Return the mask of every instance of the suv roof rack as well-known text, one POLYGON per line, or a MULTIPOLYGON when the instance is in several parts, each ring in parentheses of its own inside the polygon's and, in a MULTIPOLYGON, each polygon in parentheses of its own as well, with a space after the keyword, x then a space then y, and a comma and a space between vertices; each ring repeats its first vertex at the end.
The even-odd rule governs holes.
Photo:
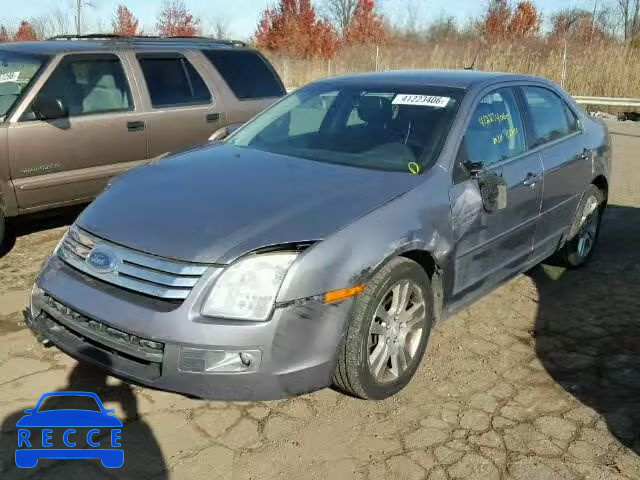
POLYGON ((177 43, 198 44, 209 44, 236 47, 244 47, 248 45, 245 42, 237 40, 226 40, 200 36, 151 36, 145 35, 131 36, 127 36, 115 34, 92 33, 92 34, 77 35, 73 34, 57 35, 46 39, 50 41, 96 40, 111 41, 117 43, 139 44, 158 43, 165 44, 173 41, 177 43))

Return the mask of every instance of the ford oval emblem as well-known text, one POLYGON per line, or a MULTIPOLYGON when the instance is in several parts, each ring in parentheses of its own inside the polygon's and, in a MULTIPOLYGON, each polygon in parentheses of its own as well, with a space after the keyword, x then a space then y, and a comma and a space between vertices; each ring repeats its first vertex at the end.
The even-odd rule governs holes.
POLYGON ((117 259, 111 251, 101 248, 93 249, 86 258, 86 264, 93 270, 99 273, 103 273, 104 274, 114 272, 117 267, 117 259))

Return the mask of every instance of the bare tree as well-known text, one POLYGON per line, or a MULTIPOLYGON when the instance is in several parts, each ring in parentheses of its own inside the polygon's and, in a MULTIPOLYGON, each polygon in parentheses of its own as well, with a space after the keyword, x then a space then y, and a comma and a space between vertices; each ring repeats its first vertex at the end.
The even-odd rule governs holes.
POLYGON ((49 16, 51 22, 52 34, 57 35, 69 34, 71 29, 70 30, 71 20, 71 13, 69 9, 63 9, 60 3, 53 5, 50 11, 49 16))
POLYGON ((636 35, 640 35, 640 0, 617 0, 617 10, 622 24, 623 38, 626 40, 630 40, 636 35))
POLYGON ((422 11, 422 3, 418 0, 406 0, 405 7, 405 15, 406 15, 404 28, 407 33, 411 35, 415 35, 418 34, 422 11))
POLYGON ((230 37, 229 30, 229 23, 227 19, 222 17, 215 17, 211 22, 211 32, 214 37, 220 39, 226 39, 230 37))
POLYGON ((358 1, 356 0, 325 0, 324 10, 327 18, 333 24, 337 31, 343 35, 345 34, 347 29, 350 24, 356 9, 358 1))

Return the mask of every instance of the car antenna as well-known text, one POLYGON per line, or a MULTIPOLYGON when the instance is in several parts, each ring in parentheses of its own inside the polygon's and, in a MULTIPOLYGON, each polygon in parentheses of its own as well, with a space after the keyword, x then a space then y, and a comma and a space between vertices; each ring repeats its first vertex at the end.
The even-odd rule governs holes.
POLYGON ((477 51, 471 64, 471 65, 464 67, 465 70, 473 70, 475 69, 475 65, 479 56, 479 55, 485 45, 484 36, 481 41, 481 43, 477 51))

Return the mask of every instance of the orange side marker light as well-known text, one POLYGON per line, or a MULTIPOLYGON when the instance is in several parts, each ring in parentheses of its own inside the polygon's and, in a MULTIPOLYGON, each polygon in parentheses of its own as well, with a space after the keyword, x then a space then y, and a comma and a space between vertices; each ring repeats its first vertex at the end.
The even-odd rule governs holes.
POLYGON ((324 303, 334 303, 357 295, 363 292, 365 288, 365 284, 360 284, 353 287, 332 291, 325 293, 324 298, 324 303))

